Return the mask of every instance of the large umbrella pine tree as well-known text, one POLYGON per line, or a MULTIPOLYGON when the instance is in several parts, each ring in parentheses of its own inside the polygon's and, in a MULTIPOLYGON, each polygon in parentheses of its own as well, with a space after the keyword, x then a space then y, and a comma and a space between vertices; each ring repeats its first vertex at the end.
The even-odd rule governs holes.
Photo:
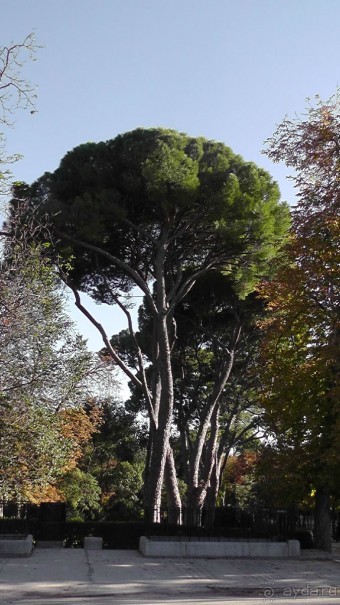
POLYGON ((226 272, 238 282, 239 289, 246 291, 267 269, 268 263, 275 253, 287 228, 288 212, 286 204, 280 203, 278 188, 267 172, 235 155, 223 144, 164 129, 138 129, 105 142, 84 144, 69 152, 53 174, 46 174, 30 187, 19 189, 13 203, 25 197, 33 207, 49 217, 51 231, 55 237, 54 253, 68 261, 68 271, 64 278, 73 291, 76 304, 101 333, 109 356, 143 392, 147 403, 150 425, 149 451, 145 474, 145 505, 154 521, 158 518, 164 474, 173 505, 180 509, 181 503, 169 439, 173 419, 174 395, 172 364, 172 352, 176 344, 175 308, 186 296, 199 277, 212 269, 226 272), (112 346, 98 316, 94 318, 82 304, 79 292, 85 292, 98 302, 118 305, 126 315, 128 327, 134 339, 129 296, 135 286, 141 290, 152 319, 152 374, 145 372, 148 363, 134 338, 138 366, 135 373, 112 346))

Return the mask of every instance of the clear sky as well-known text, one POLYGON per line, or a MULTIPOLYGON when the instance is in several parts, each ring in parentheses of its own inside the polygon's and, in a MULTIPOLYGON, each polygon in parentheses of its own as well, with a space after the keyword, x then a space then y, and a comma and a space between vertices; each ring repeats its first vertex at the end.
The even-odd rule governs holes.
MULTIPOLYGON (((278 182, 284 199, 294 203, 294 193, 284 167, 271 164, 261 153, 264 140, 271 135, 284 116, 303 112, 306 98, 319 94, 325 99, 333 94, 340 81, 340 0, 1 0, 0 46, 21 41, 34 29, 38 44, 44 46, 38 52, 37 61, 25 66, 24 75, 38 86, 37 114, 17 113, 15 127, 7 132, 7 151, 23 153, 23 159, 13 167, 15 179, 31 182, 47 171, 53 171, 67 151, 84 142, 106 140, 137 127, 162 126, 224 142, 247 160, 253 161, 267 169, 278 182)), ((97 313, 111 334, 126 326, 116 313, 98 308, 97 313)), ((93 350, 101 347, 101 341, 83 320, 79 326, 93 350)))

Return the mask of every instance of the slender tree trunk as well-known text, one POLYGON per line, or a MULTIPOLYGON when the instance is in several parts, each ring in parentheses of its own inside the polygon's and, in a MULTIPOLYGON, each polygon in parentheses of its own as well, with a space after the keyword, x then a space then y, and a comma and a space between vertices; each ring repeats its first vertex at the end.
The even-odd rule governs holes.
MULTIPOLYGON (((149 482, 150 466, 152 447, 153 437, 153 429, 152 422, 150 422, 149 427, 149 432, 147 445, 146 458, 145 466, 144 471, 144 491, 143 489, 144 496, 143 500, 145 505, 147 499, 146 486, 147 486, 149 482)), ((147 513, 145 510, 145 514, 147 517, 147 513)))
POLYGON ((166 459, 166 449, 168 445, 168 434, 163 430, 156 430, 154 436, 152 453, 151 453, 149 470, 145 492, 145 508, 148 521, 153 522, 160 522, 160 516, 162 489, 163 484, 166 459))
POLYGON ((219 471, 220 467, 218 463, 218 459, 216 454, 214 463, 210 477, 210 484, 207 490, 206 499, 206 507, 207 511, 206 518, 206 522, 209 527, 213 527, 215 519, 216 502, 219 489, 220 480, 219 471))
POLYGON ((212 470, 210 485, 207 495, 207 505, 215 509, 221 484, 222 476, 225 468, 226 462, 228 458, 229 452, 226 454, 221 444, 215 458, 214 466, 212 470))
POLYGON ((200 426, 194 447, 190 467, 191 472, 188 501, 190 507, 194 509, 203 507, 210 482, 210 478, 213 467, 218 444, 219 412, 220 399, 224 388, 228 380, 233 366, 234 358, 234 349, 229 352, 228 360, 221 364, 216 380, 210 401, 207 405, 205 412, 204 419, 200 426), (207 445, 206 438, 210 428, 211 433, 207 445), (205 444, 208 447, 204 448, 205 444))
MULTIPOLYGON (((203 506, 205 501, 208 490, 211 480, 213 469, 216 463, 219 423, 219 404, 216 403, 211 415, 210 426, 210 435, 208 440, 205 445, 204 452, 204 456, 201 457, 201 468, 199 486, 199 490, 195 489, 196 498, 199 498, 199 504, 197 501, 197 505, 203 506)), ((196 483, 195 488, 198 487, 196 483)))
POLYGON ((168 519, 169 523, 176 524, 182 524, 182 505, 181 498, 178 486, 174 457, 172 448, 170 446, 167 453, 165 471, 165 484, 167 493, 168 519))
POLYGON ((315 547, 323 551, 331 552, 331 516, 330 493, 329 487, 326 485, 317 486, 316 492, 314 524, 314 537, 315 547))

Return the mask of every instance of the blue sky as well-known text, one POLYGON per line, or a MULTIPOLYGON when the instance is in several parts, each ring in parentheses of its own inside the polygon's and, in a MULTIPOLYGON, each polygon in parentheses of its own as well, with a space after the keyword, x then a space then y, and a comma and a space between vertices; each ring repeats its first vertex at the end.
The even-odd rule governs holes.
MULTIPOLYGON (((20 41, 33 30, 40 45, 36 62, 25 65, 25 76, 38 86, 37 113, 20 112, 16 117, 15 127, 7 131, 7 151, 23 153, 23 159, 13 167, 14 178, 31 182, 46 171, 53 171, 67 151, 84 142, 106 140, 137 127, 162 126, 224 142, 247 160, 253 161, 267 169, 278 182, 284 199, 294 204, 294 193, 285 167, 274 165, 261 154, 263 143, 286 114, 302 113, 306 98, 318 94, 327 99, 339 85, 340 47, 340 0, 57 0, 1 0, 0 46, 20 41)), ((115 312, 98 308, 97 312, 111 334, 126 326, 115 312)), ((101 346, 100 340, 83 320, 79 326, 94 350, 101 346)))

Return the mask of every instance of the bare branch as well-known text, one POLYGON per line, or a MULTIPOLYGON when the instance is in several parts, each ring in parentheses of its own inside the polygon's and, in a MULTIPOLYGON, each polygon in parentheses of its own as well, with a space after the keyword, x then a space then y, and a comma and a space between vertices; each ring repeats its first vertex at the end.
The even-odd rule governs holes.
MULTIPOLYGON (((29 60, 35 61, 35 54, 38 47, 35 43, 33 32, 27 36, 23 42, 6 47, 0 48, 0 124, 6 127, 12 127, 14 122, 10 118, 17 109, 30 109, 31 114, 35 113, 35 106, 36 96, 34 93, 34 86, 20 76, 24 64, 29 60)), ((11 177, 11 172, 6 168, 1 168, 18 160, 21 156, 18 154, 14 154, 7 156, 4 150, 6 141, 6 137, 4 132, 0 132, 0 142, 1 146, 0 155, 0 195, 6 195, 10 192, 9 180, 11 177)))
POLYGON ((138 343, 135 332, 133 326, 131 315, 126 306, 121 301, 118 295, 114 293, 107 280, 105 275, 103 275, 99 266, 98 265, 98 270, 102 276, 111 295, 114 301, 124 313, 127 319, 128 325, 129 333, 133 341, 137 352, 138 368, 142 377, 141 383, 146 400, 149 413, 151 419, 156 427, 156 422, 153 405, 152 404, 152 396, 148 385, 146 376, 145 367, 143 360, 142 352, 138 343))

